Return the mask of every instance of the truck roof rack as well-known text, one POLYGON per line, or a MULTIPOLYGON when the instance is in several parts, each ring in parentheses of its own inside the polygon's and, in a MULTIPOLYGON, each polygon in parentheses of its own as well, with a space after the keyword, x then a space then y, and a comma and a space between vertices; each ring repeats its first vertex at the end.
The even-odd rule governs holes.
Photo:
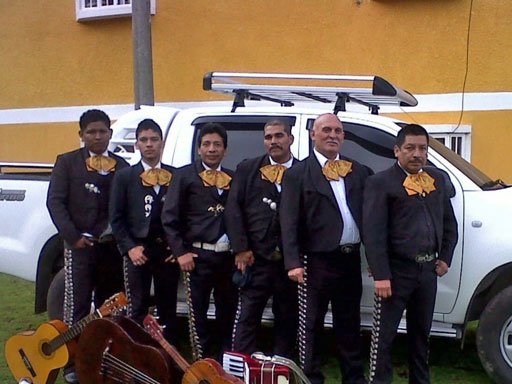
POLYGON ((293 106, 295 102, 306 102, 317 101, 323 103, 334 103, 334 113, 341 111, 346 111, 346 103, 351 102, 361 104, 368 107, 372 114, 377 114, 381 105, 408 106, 416 106, 418 102, 412 94, 399 88, 381 77, 375 76, 329 75, 297 74, 259 73, 210 72, 203 77, 203 89, 230 95, 234 94, 234 99, 232 107, 232 113, 239 107, 245 107, 244 100, 264 100, 278 103, 282 106, 293 106), (318 84, 328 84, 328 86, 310 84, 318 84), (306 85, 296 85, 302 82, 306 85))

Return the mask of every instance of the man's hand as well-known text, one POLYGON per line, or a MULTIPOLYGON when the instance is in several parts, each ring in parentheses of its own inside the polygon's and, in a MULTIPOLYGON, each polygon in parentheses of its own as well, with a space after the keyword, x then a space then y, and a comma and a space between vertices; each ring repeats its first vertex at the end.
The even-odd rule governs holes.
POLYGON ((288 271, 288 276, 291 280, 296 282, 300 284, 303 283, 304 283, 304 272, 305 272, 304 268, 295 268, 288 271))
POLYGON ((235 264, 238 269, 244 274, 247 266, 251 266, 254 262, 254 256, 252 251, 244 251, 236 254, 235 259, 235 264))
POLYGON ((384 298, 388 298, 392 296, 391 281, 389 280, 375 280, 374 283, 375 290, 375 294, 379 297, 384 298))
POLYGON ((178 257, 178 262, 182 271, 187 272, 188 272, 192 271, 195 267, 194 257, 195 258, 199 256, 195 253, 189 252, 178 257))
POLYGON ((83 236, 74 244, 74 248, 82 249, 91 246, 95 245, 94 244, 92 241, 83 236))
POLYGON ((449 268, 447 264, 443 261, 438 259, 436 262, 436 264, 435 271, 438 276, 441 277, 447 273, 449 268))
POLYGON ((128 255, 130 259, 135 266, 141 266, 141 265, 145 264, 148 259, 147 258, 144 254, 144 247, 140 245, 139 245, 132 248, 128 251, 128 255))

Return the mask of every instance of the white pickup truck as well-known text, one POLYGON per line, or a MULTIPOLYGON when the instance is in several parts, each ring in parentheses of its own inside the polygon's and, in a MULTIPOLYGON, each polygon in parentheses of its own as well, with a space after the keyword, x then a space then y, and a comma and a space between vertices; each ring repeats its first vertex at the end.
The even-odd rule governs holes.
MULTIPOLYGON (((395 162, 393 147, 396 134, 403 122, 377 115, 380 107, 388 105, 413 106, 417 103, 413 96, 378 77, 368 76, 347 76, 209 73, 204 78, 203 89, 234 95, 236 99, 231 107, 178 109, 163 107, 145 107, 122 116, 112 127, 114 131, 110 149, 134 162, 139 158, 134 148, 136 124, 143 118, 153 118, 162 128, 166 139, 162 162, 178 167, 188 164, 196 158, 195 139, 199 128, 206 122, 220 122, 228 130, 229 142, 225 166, 234 169, 240 160, 263 154, 262 130, 266 121, 275 117, 289 119, 295 140, 291 151, 301 160, 310 154, 311 148, 309 131, 317 115, 335 111, 342 121, 346 132, 342 153, 379 172, 395 162), (371 112, 346 112, 346 104, 360 110, 362 105, 371 112), (260 100, 257 107, 245 106, 245 100, 260 100), (310 85, 295 85, 302 82, 310 85)), ((437 141, 430 139, 429 164, 446 172, 446 188, 452 188, 452 202, 458 223, 459 239, 449 273, 439 280, 432 335, 463 339, 468 321, 480 320, 477 335, 478 352, 484 368, 497 383, 510 383, 512 372, 512 189, 498 181, 494 181, 437 141)), ((51 281, 62 266, 62 244, 46 210, 45 201, 49 173, 0 173, 0 271, 36 281, 36 311, 44 311, 51 281)), ((362 269, 364 289, 361 307, 363 329, 370 329, 373 298, 373 284, 364 264, 362 269)), ((49 294, 50 307, 57 296, 60 285, 54 281, 49 294)), ((182 301, 179 306, 180 312, 187 313, 182 301)), ((405 318, 399 329, 405 333, 405 318)), ((269 311, 264 319, 271 320, 269 311)), ((331 324, 329 315, 325 325, 331 324)))

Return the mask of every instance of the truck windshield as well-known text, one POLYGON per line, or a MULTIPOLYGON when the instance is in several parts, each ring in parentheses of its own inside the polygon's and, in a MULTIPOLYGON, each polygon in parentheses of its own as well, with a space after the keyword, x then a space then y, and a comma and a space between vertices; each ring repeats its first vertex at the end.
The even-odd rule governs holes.
POLYGON ((445 158, 456 167, 470 179, 481 188, 485 190, 496 189, 506 187, 505 183, 500 180, 493 180, 470 163, 444 145, 434 138, 430 137, 430 146, 438 153, 445 158))

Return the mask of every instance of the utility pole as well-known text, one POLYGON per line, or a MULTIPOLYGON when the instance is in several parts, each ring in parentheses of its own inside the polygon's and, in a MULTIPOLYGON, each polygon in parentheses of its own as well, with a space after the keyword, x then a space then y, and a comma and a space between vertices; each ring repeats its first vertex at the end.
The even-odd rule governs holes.
POLYGON ((134 98, 135 109, 140 109, 140 105, 154 105, 153 69, 152 60, 151 20, 150 7, 150 0, 132 0, 132 33, 134 66, 134 98))

